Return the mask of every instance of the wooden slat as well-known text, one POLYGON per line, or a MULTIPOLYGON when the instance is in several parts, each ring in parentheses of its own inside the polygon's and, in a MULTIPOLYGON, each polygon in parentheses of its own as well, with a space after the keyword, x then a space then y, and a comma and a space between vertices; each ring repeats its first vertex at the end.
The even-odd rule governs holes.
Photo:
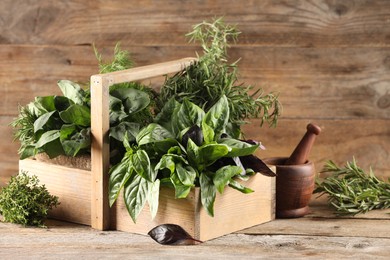
POLYGON ((90 186, 91 180, 91 175, 90 171, 83 170, 51 164, 43 163, 30 159, 27 159, 19 161, 19 170, 27 172, 28 174, 37 176, 40 182, 39 185, 45 185, 51 195, 58 196, 60 204, 59 206, 50 211, 49 217, 77 223, 89 225, 91 221, 91 213, 90 209, 91 201, 91 190, 90 186))
POLYGON ((207 1, 203 0, 191 3, 184 1, 167 0, 162 3, 156 0, 148 1, 138 1, 136 7, 132 1, 108 1, 95 2, 79 0, 70 1, 52 1, 16 2, 8 0, 2 2, 1 17, 3 17, 0 32, 0 43, 22 44, 62 44, 71 45, 91 43, 112 44, 119 40, 127 44, 153 45, 157 43, 167 45, 182 43, 186 41, 183 35, 189 31, 193 25, 203 20, 218 16, 224 16, 229 23, 238 24, 243 33, 240 42, 251 45, 272 46, 276 45, 287 46, 303 46, 307 47, 320 46, 389 46, 389 29, 386 23, 390 17, 389 11, 390 3, 384 0, 366 1, 348 1, 344 2, 320 0, 316 1, 249 1, 244 5, 240 2, 227 0, 207 1))

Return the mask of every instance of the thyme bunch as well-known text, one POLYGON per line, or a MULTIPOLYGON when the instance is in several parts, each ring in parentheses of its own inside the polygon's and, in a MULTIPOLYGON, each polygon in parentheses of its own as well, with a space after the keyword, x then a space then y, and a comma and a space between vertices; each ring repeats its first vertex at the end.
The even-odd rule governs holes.
POLYGON ((58 197, 51 195, 50 194, 44 185, 40 185, 37 176, 30 176, 25 172, 23 172, 18 175, 11 177, 9 184, 0 191, 0 214, 4 216, 4 221, 23 225, 44 227, 44 220, 46 219, 49 210, 59 205, 58 197))
POLYGON ((328 201, 336 210, 338 215, 355 215, 361 213, 365 213, 371 210, 378 209, 383 209, 390 208, 390 183, 379 180, 374 174, 372 170, 367 174, 357 164, 354 158, 352 162, 347 162, 344 167, 339 167, 332 161, 328 161, 321 172, 331 174, 321 182, 317 177, 315 193, 328 194, 328 201))

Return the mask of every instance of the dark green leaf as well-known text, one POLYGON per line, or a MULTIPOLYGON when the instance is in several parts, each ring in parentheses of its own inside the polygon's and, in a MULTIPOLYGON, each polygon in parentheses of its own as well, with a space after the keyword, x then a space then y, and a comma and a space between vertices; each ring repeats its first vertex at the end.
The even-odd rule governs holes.
POLYGON ((200 183, 201 197, 201 202, 206 211, 209 215, 213 217, 214 215, 214 205, 216 194, 216 188, 213 183, 212 179, 205 174, 206 173, 201 173, 199 179, 200 183))
POLYGON ((185 185, 181 182, 178 176, 176 170, 171 176, 170 178, 173 185, 174 185, 175 191, 175 198, 186 198, 188 195, 192 187, 192 184, 191 186, 185 185))
POLYGON ((57 139, 59 140, 60 136, 60 130, 51 130, 42 134, 40 138, 36 144, 36 148, 40 148, 49 143, 52 142, 57 139))
POLYGON ((77 126, 82 126, 87 127, 85 126, 90 126, 91 120, 90 109, 86 106, 75 104, 68 108, 64 111, 60 112, 60 116, 61 118, 65 123, 79 125, 77 126))
POLYGON ((66 97, 62 96, 55 96, 54 99, 55 110, 60 111, 58 112, 66 110, 67 108, 74 104, 74 102, 66 97))
POLYGON ((226 144, 229 148, 229 153, 225 156, 232 157, 237 157, 249 155, 253 154, 257 149, 260 146, 257 144, 255 145, 247 143, 248 142, 243 142, 239 140, 227 138, 223 138, 219 140, 220 145, 221 144, 226 144))
POLYGON ((150 182, 154 182, 155 179, 157 174, 151 167, 149 157, 147 153, 143 150, 137 150, 137 152, 133 155, 130 163, 131 163, 134 169, 137 173, 137 174, 141 176, 150 182))
POLYGON ((208 144, 214 141, 215 135, 213 128, 207 124, 206 124, 204 120, 202 122, 202 130, 204 137, 204 141, 207 145, 208 144))
POLYGON ((81 131, 73 133, 73 134, 66 139, 62 139, 62 133, 60 138, 62 146, 66 155, 71 156, 75 156, 83 149, 89 148, 91 143, 90 132, 90 128, 86 128, 88 129, 82 129, 81 131))
POLYGON ((229 117, 229 105, 227 99, 225 95, 223 95, 216 104, 212 107, 210 109, 206 114, 203 121, 213 129, 215 133, 221 133, 225 132, 225 129, 228 123, 229 117))
POLYGON ((110 137, 111 137, 121 142, 123 142, 125 134, 127 133, 129 143, 130 142, 134 142, 136 137, 139 132, 140 125, 138 123, 126 122, 121 122, 121 123, 114 127, 110 127, 110 137))
POLYGON ((50 112, 56 110, 54 99, 54 96, 47 96, 43 97, 36 97, 35 100, 35 105, 40 107, 43 110, 47 110, 45 111, 50 112))
POLYGON ((212 164, 217 160, 227 155, 229 151, 227 146, 223 144, 208 144, 203 146, 199 147, 199 153, 198 164, 203 165, 206 167, 211 165, 212 164))
POLYGON ((130 160, 131 159, 127 158, 121 162, 110 169, 109 186, 108 190, 109 194, 109 202, 111 208, 112 206, 118 197, 121 190, 124 186, 133 173, 132 168, 131 169, 129 162, 130 160))
POLYGON ((234 175, 239 175, 242 171, 241 167, 228 165, 221 168, 216 171, 213 177, 213 182, 217 190, 222 194, 226 185, 228 184, 232 177, 236 176, 234 175))
POLYGON ((145 108, 149 105, 150 101, 148 94, 142 91, 136 89, 130 88, 119 88, 112 91, 110 93, 111 95, 121 100, 122 100, 124 107, 125 111, 129 114, 135 113, 145 108))
POLYGON ((172 121, 172 118, 174 114, 176 114, 177 111, 180 107, 182 105, 173 98, 171 98, 164 106, 160 113, 157 115, 154 121, 165 128, 171 132, 175 134, 179 134, 176 132, 174 132, 172 121))
POLYGON ((200 126, 202 121, 205 114, 203 110, 201 108, 187 100, 184 100, 177 112, 173 114, 172 121, 173 126, 175 130, 175 133, 178 133, 187 128, 191 128, 194 124, 200 126))
POLYGON ((187 186, 193 186, 196 176, 196 172, 191 166, 187 165, 185 165, 184 167, 182 163, 177 163, 176 166, 176 172, 180 182, 187 186))
POLYGON ((142 129, 141 130, 138 135, 137 134, 136 140, 139 146, 150 143, 155 143, 153 142, 161 141, 168 138, 174 139, 174 137, 168 130, 157 124, 153 123, 151 123, 146 127, 142 129))
POLYGON ((25 147, 21 150, 20 155, 20 160, 22 160, 33 156, 37 154, 37 150, 34 145, 29 145, 25 147))
POLYGON ((36 133, 40 130, 44 129, 49 123, 49 121, 52 117, 56 111, 51 111, 53 112, 48 112, 39 117, 34 123, 34 133, 36 133))
POLYGON ((254 192, 253 190, 242 185, 238 182, 232 179, 229 182, 229 186, 237 190, 243 192, 241 193, 245 193, 245 194, 254 192))

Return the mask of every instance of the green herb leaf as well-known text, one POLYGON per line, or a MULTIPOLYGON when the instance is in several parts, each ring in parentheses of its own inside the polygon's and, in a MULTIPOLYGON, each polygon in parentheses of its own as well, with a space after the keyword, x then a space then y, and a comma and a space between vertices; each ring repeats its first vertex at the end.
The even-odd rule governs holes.
POLYGON ((255 145, 235 139, 227 138, 221 138, 218 143, 226 145, 229 147, 229 153, 225 156, 232 157, 237 157, 250 155, 254 153, 257 149, 259 147, 259 143, 255 145))
POLYGON ((84 92, 78 84, 68 80, 61 80, 57 83, 63 94, 66 97, 73 101, 75 104, 82 105, 84 104, 84 101, 83 101, 85 94, 84 92))
POLYGON ((139 146, 150 143, 153 143, 158 141, 162 141, 165 139, 169 138, 174 139, 174 137, 168 130, 157 124, 153 123, 151 123, 146 127, 142 129, 141 130, 138 135, 137 134, 136 140, 139 146))
POLYGON ((111 137, 121 142, 123 142, 125 134, 127 134, 128 140, 130 142, 134 142, 140 130, 140 124, 131 122, 122 122, 117 125, 118 126, 112 127, 110 129, 110 134, 109 132, 110 137, 111 137))
POLYGON ((244 186, 238 182, 232 179, 229 181, 229 185, 230 187, 235 189, 241 192, 246 194, 254 192, 253 190, 244 186))
POLYGON ((114 97, 118 99, 122 100, 124 107, 126 113, 130 114, 135 113, 146 108, 149 105, 150 101, 148 94, 143 91, 131 88, 119 88, 109 92, 114 97))
POLYGON ((194 186, 194 182, 197 174, 196 175, 196 171, 191 167, 192 166, 186 165, 184 167, 182 163, 177 163, 176 165, 176 169, 177 175, 181 183, 182 183, 187 186, 194 186))
POLYGON ((150 187, 149 186, 149 191, 148 202, 152 219, 154 219, 157 214, 158 210, 159 202, 160 181, 161 180, 157 179, 152 183, 149 183, 150 187))
POLYGON ((149 157, 147 153, 143 150, 137 150, 137 152, 132 156, 131 161, 132 166, 137 173, 137 174, 141 176, 150 182, 154 182, 155 179, 157 174, 151 167, 149 157))
POLYGON ((225 187, 230 181, 234 176, 239 175, 242 171, 241 167, 236 166, 226 165, 216 171, 213 177, 213 182, 216 188, 219 192, 221 195, 223 192, 225 187))
POLYGON ((206 173, 201 173, 199 179, 200 183, 201 195, 201 202, 203 206, 208 214, 209 215, 213 217, 214 215, 214 205, 216 194, 216 188, 213 183, 212 179, 205 174, 206 173))
POLYGON ((49 121, 56 112, 57 111, 51 111, 53 112, 48 112, 39 117, 34 123, 34 133, 36 133, 40 130, 43 130, 46 125, 47 125, 49 121))
POLYGON ((212 106, 205 116, 204 119, 205 124, 209 125, 214 131, 216 133, 222 133, 226 131, 226 126, 228 122, 229 118, 229 105, 227 99, 225 95, 223 95, 216 104, 212 106))
POLYGON ((133 173, 132 167, 130 167, 130 158, 124 158, 124 160, 120 163, 111 168, 109 174, 110 175, 109 180, 109 186, 108 190, 109 194, 109 200, 110 206, 111 208, 118 197, 121 190, 127 182, 132 175, 133 173))
POLYGON ((60 117, 65 123, 70 124, 74 124, 80 126, 86 127, 90 126, 91 120, 90 109, 86 106, 75 104, 69 107, 64 111, 60 112, 60 117))
POLYGON ((149 185, 147 180, 137 174, 133 174, 130 179, 126 183, 124 189, 124 198, 125 204, 130 215, 135 224, 138 216, 144 207, 146 202, 149 195, 149 185))
POLYGON ((172 119, 172 123, 175 130, 175 133, 178 133, 187 128, 194 126, 192 125, 196 125, 200 126, 202 121, 205 114, 203 110, 199 107, 193 103, 187 100, 184 100, 177 112, 173 114, 172 119))

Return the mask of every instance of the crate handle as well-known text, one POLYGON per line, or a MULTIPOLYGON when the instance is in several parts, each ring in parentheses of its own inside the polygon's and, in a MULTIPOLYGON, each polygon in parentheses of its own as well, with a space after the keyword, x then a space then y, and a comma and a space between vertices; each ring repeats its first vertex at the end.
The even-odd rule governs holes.
POLYGON ((110 212, 108 198, 109 149, 109 87, 112 85, 127 82, 141 80, 153 77, 181 71, 186 67, 194 63, 198 59, 194 58, 184 58, 182 59, 134 68, 110 73, 93 75, 91 77, 91 129, 92 133, 91 156, 91 224, 92 228, 102 230, 106 230, 110 228, 110 212))

